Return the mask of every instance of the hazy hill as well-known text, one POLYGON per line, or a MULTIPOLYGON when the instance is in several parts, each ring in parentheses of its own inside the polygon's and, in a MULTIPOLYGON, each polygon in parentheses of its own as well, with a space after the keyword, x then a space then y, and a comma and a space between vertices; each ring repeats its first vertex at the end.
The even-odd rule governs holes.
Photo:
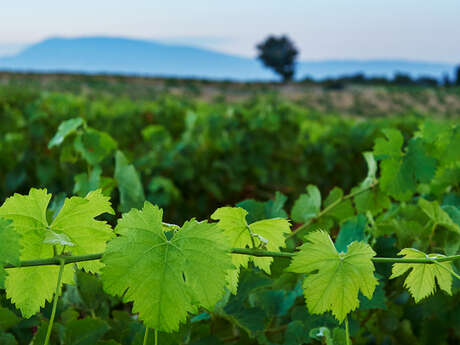
MULTIPOLYGON (((33 45, 14 56, 0 58, 0 70, 60 72, 109 73, 135 74, 160 76, 195 77, 214 79, 254 80, 265 80, 275 78, 274 74, 262 66, 260 62, 254 59, 240 57, 189 46, 171 45, 149 41, 120 38, 100 37, 87 37, 83 38, 51 38, 33 45)), ((326 60, 322 61, 299 62, 296 76, 301 79, 307 75, 316 78, 333 77, 360 72, 370 75, 380 75, 391 76, 397 71, 408 73, 414 76, 428 75, 439 78, 445 73, 453 74, 454 65, 427 62, 396 60, 326 60)))

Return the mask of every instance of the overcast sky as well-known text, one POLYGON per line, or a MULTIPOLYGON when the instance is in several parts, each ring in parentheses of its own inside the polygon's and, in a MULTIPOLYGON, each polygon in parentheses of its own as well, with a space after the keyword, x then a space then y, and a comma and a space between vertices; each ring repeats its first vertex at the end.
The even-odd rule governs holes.
POLYGON ((286 34, 297 44, 303 60, 338 59, 400 58, 444 62, 460 62, 460 0, 250 0, 219 1, 215 0, 169 0, 165 1, 151 0, 81 0, 77 1, 49 0, 0 0, 0 54, 15 52, 26 44, 54 36, 72 37, 97 35, 118 36, 158 40, 195 45, 244 56, 255 56, 255 44, 270 34, 286 34))

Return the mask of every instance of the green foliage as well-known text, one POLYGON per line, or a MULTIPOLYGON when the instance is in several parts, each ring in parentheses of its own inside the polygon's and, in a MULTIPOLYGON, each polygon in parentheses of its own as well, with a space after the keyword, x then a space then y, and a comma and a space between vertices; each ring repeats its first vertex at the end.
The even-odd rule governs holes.
POLYGON ((20 260, 20 238, 19 233, 15 231, 11 221, 6 219, 0 218, 0 288, 4 287, 4 283, 5 273, 3 267, 6 264, 11 264, 18 265, 20 260))
POLYGON ((296 222, 301 222, 303 223, 317 216, 320 210, 321 206, 321 195, 319 190, 316 186, 308 185, 306 194, 301 194, 299 198, 296 201, 291 212, 291 218, 296 222))
POLYGON ((338 252, 327 233, 318 231, 305 236, 306 242, 300 248, 300 252, 293 260, 289 267, 289 271, 300 273, 310 273, 305 279, 303 285, 307 307, 311 313, 319 314, 329 311, 342 323, 348 313, 356 309, 359 305, 358 292, 371 299, 378 280, 374 276, 374 268, 371 258, 376 254, 368 245, 361 242, 354 242, 347 246, 346 253, 338 252))
POLYGON ((48 145, 48 148, 52 148, 52 147, 61 145, 66 137, 76 132, 78 128, 84 124, 84 120, 81 118, 75 118, 64 121, 60 124, 57 131, 55 135, 50 141, 48 145))
MULTIPOLYGON (((224 207, 216 210, 211 216, 212 219, 219 221, 218 226, 223 230, 229 241, 232 247, 239 248, 256 248, 263 247, 272 251, 278 251, 285 246, 285 235, 290 232, 290 225, 288 221, 284 219, 278 218, 267 219, 248 224, 246 220, 247 211, 241 208, 224 207)), ((255 266, 270 274, 270 268, 273 258, 267 257, 264 258, 245 256, 234 254, 232 257, 232 261, 235 268, 229 272, 228 279, 231 291, 235 294, 238 284, 238 275, 241 267, 246 268, 248 267, 249 262, 253 262, 255 266)))
MULTIPOLYGON (((411 270, 404 283, 415 300, 417 302, 434 293, 436 286, 435 279, 441 289, 449 294, 452 294, 451 290, 452 282, 452 264, 449 262, 442 262, 444 263, 426 264, 407 264, 397 263, 393 265, 393 272, 390 278, 395 278, 400 276, 411 270)), ((433 258, 440 258, 444 256, 439 254, 426 254, 418 250, 410 248, 405 248, 398 253, 408 259, 433 258)))
POLYGON ((229 249, 225 236, 219 236, 220 232, 215 225, 193 220, 186 222, 180 230, 169 236, 164 231, 162 225, 162 210, 146 202, 142 211, 133 209, 119 221, 116 230, 121 236, 111 241, 104 256, 103 262, 107 265, 103 271, 103 281, 106 292, 122 296, 124 301, 134 301, 133 311, 138 313, 147 326, 157 330, 170 332, 178 329, 180 323, 185 321, 187 314, 196 312, 200 306, 210 309, 223 296, 227 271, 232 268, 229 249))
POLYGON ((130 345, 142 343, 146 325, 159 330, 159 344, 344 344, 346 334, 341 321, 348 316, 353 344, 457 344, 460 338, 458 331, 458 261, 435 263, 403 263, 389 264, 400 250, 406 259, 455 258, 460 248, 460 128, 455 120, 438 119, 426 121, 418 116, 363 119, 347 118, 311 111, 301 102, 290 102, 275 96, 262 95, 244 102, 203 102, 156 92, 147 98, 134 100, 109 94, 105 87, 101 95, 53 92, 43 93, 0 89, 0 193, 4 205, 0 207, 0 282, 0 344, 42 344, 47 333, 59 268, 55 265, 10 268, 28 260, 68 259, 68 255, 98 254, 88 260, 65 265, 61 294, 54 296, 57 306, 50 344, 130 345), (183 221, 192 217, 206 219, 211 215, 218 223, 183 221), (241 248, 253 255, 236 254, 231 248, 241 248), (34 186, 47 186, 54 198, 44 190, 29 189, 34 186), (157 206, 165 207, 165 219, 157 206), (290 230, 289 214, 295 226, 290 230), (110 197, 117 212, 111 210, 110 197), (435 294, 437 284, 442 292, 435 294))
POLYGON ((145 200, 144 190, 140 179, 133 165, 128 164, 127 159, 121 151, 117 151, 115 157, 115 168, 114 177, 117 182, 120 195, 121 212, 128 212, 132 208, 141 208, 145 200))
MULTIPOLYGON (((16 194, 12 197, 8 198, 0 208, 0 216, 13 221, 14 228, 21 237, 20 242, 21 247, 20 256, 21 260, 48 258, 53 257, 56 252, 60 253, 67 252, 76 255, 90 254, 105 250, 106 241, 114 236, 110 227, 106 222, 93 219, 100 214, 113 212, 108 198, 103 196, 99 191, 90 193, 86 198, 74 197, 66 199, 62 208, 54 220, 49 224, 46 213, 51 197, 46 190, 32 189, 27 196, 16 194)), ((46 301, 50 301, 53 295, 58 275, 59 268, 51 266, 40 266, 38 267, 16 268, 8 273, 5 283, 7 295, 21 311, 24 317, 29 317, 39 311, 46 301)), ((97 262, 89 262, 87 263, 79 263, 78 266, 87 270, 96 272, 102 265, 97 262)), ((73 267, 67 266, 64 273, 63 283, 73 283, 73 267)))

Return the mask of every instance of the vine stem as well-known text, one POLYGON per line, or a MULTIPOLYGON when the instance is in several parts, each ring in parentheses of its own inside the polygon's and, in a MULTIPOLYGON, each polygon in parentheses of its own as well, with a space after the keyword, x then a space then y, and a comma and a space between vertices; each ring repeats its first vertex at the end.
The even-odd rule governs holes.
POLYGON ((158 332, 155 328, 154 335, 155 345, 158 345, 158 332))
POLYGON ((326 207, 321 211, 314 217, 310 219, 302 225, 290 233, 287 237, 288 239, 293 237, 300 232, 306 228, 315 221, 320 218, 325 214, 338 205, 344 201, 345 201, 354 197, 362 193, 372 189, 378 184, 378 180, 366 188, 360 189, 354 192, 348 194, 339 199, 338 199, 326 207))
POLYGON ((149 327, 146 326, 143 340, 143 345, 147 345, 149 333, 149 327))
POLYGON ((60 265, 57 283, 55 294, 53 300, 52 312, 48 326, 46 335, 44 345, 48 345, 50 339, 51 333, 53 326, 54 321, 57 307, 57 303, 59 298, 62 279, 64 269, 66 262, 61 258, 59 258, 60 263, 58 264, 60 265))
MULTIPOLYGON (((93 254, 77 256, 63 256, 51 258, 22 261, 17 265, 8 264, 3 267, 7 269, 37 266, 56 265, 60 265, 62 260, 66 264, 89 261, 102 259, 103 253, 96 253, 98 254, 93 254)), ((418 258, 410 259, 406 258, 374 257, 370 260, 374 262, 385 263, 409 263, 432 264, 438 262, 447 262, 460 260, 460 254, 458 255, 447 256, 435 258, 418 258)), ((280 252, 268 251, 260 249, 240 248, 234 248, 230 250, 232 254, 237 254, 254 256, 259 257, 278 257, 291 258, 296 256, 297 252, 280 252)))
POLYGON ((346 345, 352 345, 349 332, 349 328, 348 315, 345 319, 345 324, 346 340, 346 345))

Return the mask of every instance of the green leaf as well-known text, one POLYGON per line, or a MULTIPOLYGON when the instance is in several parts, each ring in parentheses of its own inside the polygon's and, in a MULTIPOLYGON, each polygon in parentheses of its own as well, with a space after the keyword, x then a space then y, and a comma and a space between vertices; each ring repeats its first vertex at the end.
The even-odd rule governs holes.
POLYGON ((74 142, 74 148, 83 158, 90 165, 95 166, 108 156, 111 152, 117 148, 117 142, 108 134, 91 128, 87 128, 84 133, 77 136, 74 142))
POLYGON ((17 345, 17 342, 15 338, 12 334, 6 333, 2 334, 0 334, 0 344, 5 345, 17 345))
POLYGON ((65 121, 60 124, 56 133, 54 137, 50 140, 48 144, 48 148, 51 148, 55 146, 58 146, 64 141, 66 137, 76 132, 77 129, 84 124, 84 120, 81 118, 74 118, 65 121))
POLYGON ((361 183, 358 188, 361 190, 364 189, 368 188, 373 184, 375 183, 376 179, 377 167, 377 163, 372 152, 364 152, 363 155, 366 161, 368 169, 368 173, 366 177, 361 183))
POLYGON ((49 230, 45 236, 43 243, 55 245, 66 246, 70 247, 75 246, 75 245, 67 235, 63 233, 57 233, 53 231, 49 230))
POLYGON ((21 320, 18 316, 8 309, 6 308, 0 307, 0 329, 1 331, 5 331, 9 329, 19 323, 21 320))
POLYGON ((79 271, 76 274, 76 281, 78 289, 79 294, 83 302, 88 308, 93 310, 97 310, 100 305, 104 302, 107 296, 104 292, 102 287, 102 283, 98 276, 89 274, 85 272, 79 271))
POLYGON ((429 218, 433 221, 436 226, 439 225, 443 226, 450 230, 460 234, 460 226, 454 222, 451 218, 448 213, 443 210, 437 201, 433 201, 431 202, 421 198, 418 201, 418 205, 429 218))
POLYGON ((299 320, 294 320, 296 321, 291 321, 288 325, 288 327, 285 333, 284 345, 295 345, 307 343, 309 340, 308 330, 305 327, 303 323, 299 320))
MULTIPOLYGON (((0 216, 12 220, 15 231, 21 235, 20 245, 21 243, 20 260, 28 260, 54 257, 54 246, 59 251, 63 251, 63 245, 49 244, 51 231, 60 238, 75 244, 68 251, 75 255, 91 254, 104 251, 106 241, 114 236, 110 226, 104 222, 93 219, 104 212, 113 213, 108 200, 98 191, 90 193, 86 198, 75 197, 65 200, 64 205, 53 222, 49 224, 46 217, 47 209, 51 196, 46 190, 31 189, 28 195, 16 194, 12 197, 8 198, 0 208, 0 216)), ((46 301, 51 301, 55 290, 58 276, 59 266, 38 266, 10 269, 5 284, 7 295, 20 310, 23 316, 27 318, 39 311, 46 301)), ((73 267, 69 265, 64 268, 63 283, 73 283, 73 267)), ((91 271, 97 271, 102 264, 96 262, 79 263, 79 266, 91 271)))
MULTIPOLYGON (((365 213, 369 211, 373 214, 380 213, 382 210, 390 208, 391 205, 391 201, 387 194, 378 188, 373 188, 372 190, 368 190, 363 192, 359 194, 354 197, 354 201, 356 208, 359 213, 365 213)), ((353 187, 352 192, 356 191, 353 187)))
POLYGON ((79 196, 84 197, 90 192, 99 189, 101 185, 101 178, 102 170, 98 165, 89 173, 82 173, 74 176, 75 186, 74 184, 73 193, 79 196))
POLYGON ((265 202, 262 202, 251 199, 245 200, 235 205, 248 211, 246 218, 249 223, 251 223, 260 220, 272 218, 287 218, 288 216, 285 210, 284 211, 284 206, 287 200, 286 196, 279 192, 276 192, 274 200, 269 200, 265 202))
POLYGON ((174 233, 171 239, 167 238, 162 226, 162 212, 158 207, 146 202, 142 211, 133 209, 119 220, 116 231, 121 235, 110 242, 103 258, 105 265, 102 275, 104 288, 109 293, 122 296, 125 302, 134 301, 133 309, 148 326, 156 330, 170 332, 178 329, 180 323, 184 321, 189 313, 196 313, 200 306, 209 309, 224 295, 227 271, 232 268, 228 241, 216 225, 193 220, 186 222, 180 230, 174 233))
POLYGON ((346 252, 348 245, 354 241, 360 242, 364 242, 365 238, 364 230, 365 230, 367 224, 367 220, 365 216, 360 213, 355 219, 347 221, 341 226, 340 231, 336 239, 335 246, 339 252, 346 252))
POLYGON ((396 129, 383 129, 382 131, 386 138, 376 138, 373 152, 377 157, 377 159, 393 158, 397 158, 401 156, 401 150, 404 143, 404 139, 400 131, 396 129))
MULTIPOLYGON (((111 226, 104 221, 95 220, 96 217, 105 213, 114 214, 108 197, 104 196, 100 190, 90 192, 85 198, 78 197, 66 198, 63 206, 59 213, 49 228, 57 233, 61 233, 66 235, 74 245, 71 249, 72 255, 83 255, 104 252, 106 246, 106 242, 114 236, 111 226)), ((77 263, 78 267, 83 268, 91 272, 98 272, 102 265, 100 262, 94 261, 83 263, 77 263)))
POLYGON ((125 156, 121 151, 117 151, 115 158, 115 171, 114 175, 117 182, 120 195, 121 212, 127 212, 134 208, 141 209, 145 200, 145 196, 141 180, 134 166, 129 164, 125 156))
POLYGON ((419 138, 413 138, 408 142, 407 152, 404 161, 403 165, 403 169, 407 169, 410 173, 413 179, 420 182, 424 183, 428 183, 434 177, 436 169, 436 159, 428 155, 421 139, 419 138))
POLYGON ((9 264, 18 265, 20 261, 20 237, 19 233, 15 231, 11 221, 0 217, 0 289, 4 287, 5 272, 3 268, 4 264, 9 264))
POLYGON ((347 246, 347 253, 339 253, 336 249, 328 234, 322 231, 317 231, 307 235, 299 253, 295 256, 288 270, 293 272, 310 274, 304 280, 303 287, 307 306, 310 313, 320 314, 331 310, 338 321, 342 322, 348 314, 359 306, 358 292, 371 299, 376 286, 377 281, 373 273, 375 269, 371 260, 375 253, 368 244, 360 242, 354 242, 347 246))
MULTIPOLYGON (((404 283, 404 285, 417 302, 434 293, 436 288, 435 279, 441 289, 451 295, 452 276, 450 272, 452 270, 452 266, 451 262, 443 262, 441 263, 425 264, 417 263, 413 264, 407 263, 397 263, 393 264, 392 274, 390 279, 398 277, 410 271, 404 283)), ((440 258, 446 256, 439 254, 426 254, 416 249, 410 248, 406 248, 397 253, 407 259, 426 258, 440 258)))
POLYGON ((312 185, 307 185, 307 194, 301 194, 299 198, 295 202, 293 207, 291 211, 291 217, 294 222, 304 223, 313 218, 317 216, 320 211, 321 203, 321 195, 319 190, 316 186, 312 185))
POLYGON ((331 208, 325 214, 334 218, 340 223, 349 218, 353 217, 354 213, 353 206, 351 200, 347 199, 348 200, 342 200, 343 196, 343 190, 335 186, 331 191, 328 196, 324 202, 323 208, 325 209, 334 204, 336 205, 331 208))
POLYGON ((383 288, 383 282, 379 282, 379 283, 374 291, 373 295, 371 299, 364 297, 361 293, 359 296, 360 303, 359 310, 378 309, 387 309, 386 305, 386 301, 385 292, 383 288))
POLYGON ((96 344, 109 329, 109 325, 104 321, 99 319, 91 318, 87 317, 87 318, 79 320, 74 320, 67 323, 66 325, 65 344, 68 345, 92 345, 96 344))
MULTIPOLYGON (((262 246, 271 251, 278 251, 285 246, 285 235, 290 234, 290 223, 286 219, 276 218, 261 220, 253 223, 249 225, 246 220, 247 211, 241 208, 233 207, 223 207, 218 209, 211 215, 211 219, 218 220, 218 226, 222 229, 229 240, 232 247, 237 248, 252 248, 253 240, 256 247, 262 246)), ((270 275, 270 266, 273 260, 271 257, 255 257, 246 255, 232 254, 232 261, 235 268, 229 274, 229 282, 231 291, 235 294, 238 281, 238 274, 240 267, 247 268, 250 261, 270 275)))
POLYGON ((288 216, 284 209, 284 205, 287 201, 287 197, 280 192, 276 192, 274 200, 270 200, 266 202, 262 202, 251 199, 245 200, 235 205, 238 207, 245 209, 248 213, 246 217, 247 221, 250 223, 260 220, 272 218, 287 218, 288 216))
POLYGON ((388 139, 378 138, 374 147, 374 154, 382 161, 380 165, 381 170, 380 187, 398 200, 408 200, 415 191, 417 186, 417 182, 428 183, 434 177, 436 169, 436 159, 428 155, 421 138, 412 138, 409 142, 407 148, 406 153, 401 152, 403 141, 402 137, 399 131, 394 130, 388 131, 384 131, 388 139))

